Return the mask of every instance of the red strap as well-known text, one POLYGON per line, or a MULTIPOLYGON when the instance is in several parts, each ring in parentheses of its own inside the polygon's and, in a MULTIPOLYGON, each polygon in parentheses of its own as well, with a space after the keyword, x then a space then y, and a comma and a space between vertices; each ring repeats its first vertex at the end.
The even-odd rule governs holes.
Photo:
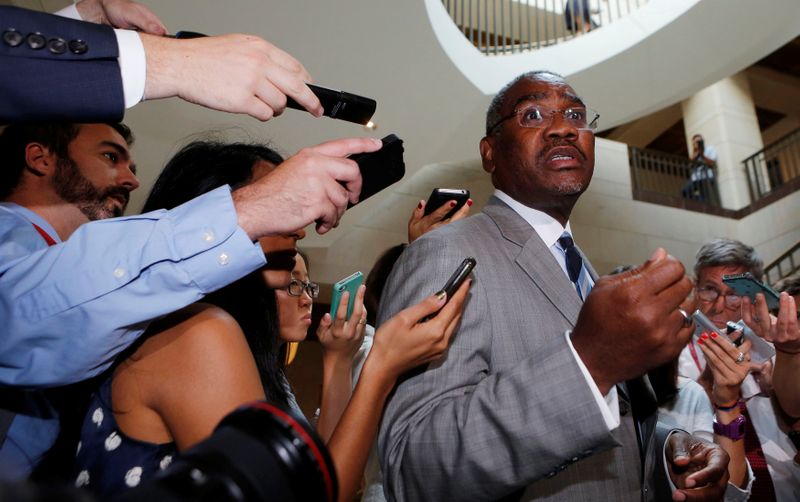
POLYGON ((56 241, 44 230, 39 226, 34 223, 31 223, 35 229, 43 238, 48 245, 48 246, 52 246, 56 244, 56 241))
POLYGON ((694 345, 694 341, 690 340, 688 344, 692 357, 697 367, 701 374, 703 372, 703 368, 702 368, 694 345))

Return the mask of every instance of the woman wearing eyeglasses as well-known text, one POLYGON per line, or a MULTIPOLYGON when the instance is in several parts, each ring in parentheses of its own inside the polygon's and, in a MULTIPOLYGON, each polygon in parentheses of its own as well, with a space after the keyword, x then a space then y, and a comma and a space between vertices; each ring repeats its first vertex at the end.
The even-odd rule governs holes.
MULTIPOLYGON (((174 456, 209 436, 222 418, 244 403, 265 399, 297 409, 278 354, 282 343, 276 291, 290 287, 295 267, 296 241, 305 237, 302 230, 286 235, 263 238, 257 242, 267 259, 265 267, 152 324, 140 341, 120 356, 94 394, 82 426, 75 464, 75 485, 92 490, 102 501, 143 482, 170 464, 174 456)), ((358 388, 340 421, 346 425, 331 435, 329 444, 340 481, 340 493, 346 489, 354 493, 363 466, 360 440, 351 433, 365 434, 364 460, 376 430, 383 402, 400 373, 441 355, 458 321, 468 285, 464 285, 444 308, 444 299, 432 296, 394 317, 381 328, 381 346, 370 359, 374 381, 358 388), (441 309, 432 321, 419 324, 418 320, 441 309)), ((143 211, 174 207, 226 183, 234 190, 268 174, 282 159, 275 151, 258 145, 206 142, 187 144, 166 166, 149 195, 143 211)), ((235 258, 222 253, 211 266, 235 266, 235 258)), ((207 233, 185 238, 216 239, 211 221, 207 233)), ((306 322, 304 313, 298 321, 306 322)), ((303 283, 304 291, 312 287, 303 283)))
MULTIPOLYGON (((345 293, 341 300, 335 321, 327 312, 321 319, 316 334, 323 350, 323 376, 321 401, 317 423, 317 430, 324 441, 328 441, 352 394, 352 372, 353 362, 364 337, 366 322, 366 311, 364 307, 364 298, 365 288, 363 284, 358 290, 350 320, 344 320, 350 293, 345 293)), ((310 281, 306 257, 301 252, 295 256, 295 264, 291 281, 287 287, 275 290, 278 312, 279 338, 283 343, 294 343, 303 341, 306 337, 311 321, 313 302, 319 295, 319 284, 310 281)))

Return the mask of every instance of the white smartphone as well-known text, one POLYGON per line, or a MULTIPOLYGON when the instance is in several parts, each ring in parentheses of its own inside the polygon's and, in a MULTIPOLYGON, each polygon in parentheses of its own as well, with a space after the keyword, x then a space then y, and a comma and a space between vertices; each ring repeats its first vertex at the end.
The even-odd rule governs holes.
POLYGON ((695 322, 708 332, 714 332, 727 341, 737 347, 746 339, 751 341, 752 346, 750 351, 751 361, 755 363, 760 364, 769 360, 775 355, 775 350, 773 346, 755 334, 750 328, 743 324, 735 323, 728 323, 728 328, 732 331, 741 329, 744 335, 735 342, 731 341, 728 330, 721 330, 703 314, 700 310, 697 310, 691 315, 695 322))

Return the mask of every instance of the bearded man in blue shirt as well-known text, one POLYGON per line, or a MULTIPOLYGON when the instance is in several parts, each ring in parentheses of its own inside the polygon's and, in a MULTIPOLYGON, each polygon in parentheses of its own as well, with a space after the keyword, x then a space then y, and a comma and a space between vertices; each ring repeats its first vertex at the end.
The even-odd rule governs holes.
POLYGON ((121 124, 52 124, 9 125, 0 136, 0 285, 0 409, 0 478, 15 479, 27 476, 53 444, 58 433, 58 414, 42 390, 84 381, 106 370, 118 354, 136 340, 153 320, 181 308, 265 265, 264 253, 255 241, 262 236, 288 233, 316 221, 319 234, 336 227, 349 202, 357 202, 362 182, 356 162, 343 158, 349 154, 377 150, 381 141, 367 138, 342 139, 304 149, 260 180, 231 192, 231 187, 223 186, 172 210, 119 218, 127 206, 130 191, 140 186, 130 152, 131 132, 121 124))

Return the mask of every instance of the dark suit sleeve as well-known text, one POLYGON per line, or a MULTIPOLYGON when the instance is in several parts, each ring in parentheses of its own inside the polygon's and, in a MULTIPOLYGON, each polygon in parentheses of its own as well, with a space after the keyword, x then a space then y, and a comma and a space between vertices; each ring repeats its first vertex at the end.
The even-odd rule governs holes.
POLYGON ((124 96, 118 60, 118 48, 113 29, 107 26, 69 19, 54 15, 8 6, 0 6, 0 107, 0 122, 44 120, 62 120, 90 122, 119 121, 124 113, 124 96))
POLYGON ((653 495, 653 499, 657 502, 666 502, 672 500, 672 487, 666 467, 665 453, 665 445, 667 440, 672 433, 682 429, 674 429, 658 422, 655 428, 654 437, 654 441, 649 442, 651 450, 646 458, 648 462, 653 461, 652 475, 649 481, 649 489, 653 495))

